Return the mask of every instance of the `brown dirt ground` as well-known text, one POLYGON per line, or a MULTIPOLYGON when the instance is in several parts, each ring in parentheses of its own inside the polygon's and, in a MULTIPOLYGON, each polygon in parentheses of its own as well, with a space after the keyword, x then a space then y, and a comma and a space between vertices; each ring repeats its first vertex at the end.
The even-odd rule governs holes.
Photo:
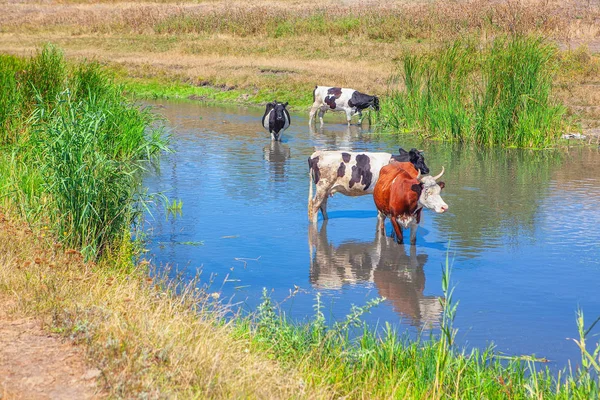
POLYGON ((59 399, 63 400, 76 399, 100 399, 105 397, 98 387, 97 381, 101 378, 101 371, 86 366, 85 357, 81 348, 77 347, 55 335, 45 332, 41 327, 40 322, 33 319, 23 318, 16 318, 7 312, 12 306, 12 301, 0 297, 0 399, 5 400, 30 399, 59 399))

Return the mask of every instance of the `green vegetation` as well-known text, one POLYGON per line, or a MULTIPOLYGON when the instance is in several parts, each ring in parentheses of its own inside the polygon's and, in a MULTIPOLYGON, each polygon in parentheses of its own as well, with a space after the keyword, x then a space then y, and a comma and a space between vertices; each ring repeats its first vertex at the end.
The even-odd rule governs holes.
POLYGON ((471 141, 484 145, 500 144, 510 146, 539 148, 554 145, 567 125, 564 119, 566 108, 551 99, 552 84, 556 63, 556 48, 537 38, 515 36, 508 38, 499 38, 481 48, 475 43, 465 43, 458 41, 435 54, 415 55, 405 55, 402 78, 404 90, 393 89, 382 105, 382 121, 385 126, 405 130, 419 130, 426 136, 455 141, 471 141))
POLYGON ((597 321, 585 330, 582 313, 578 314, 577 322, 580 332, 578 344, 582 344, 582 368, 576 372, 562 371, 557 378, 547 369, 538 370, 536 363, 546 361, 528 357, 505 357, 495 353, 492 347, 483 350, 475 349, 469 352, 457 348, 454 342, 457 331, 453 326, 458 304, 453 303, 450 282, 450 266, 448 258, 442 274, 443 304, 444 310, 439 337, 413 340, 399 334, 387 323, 381 336, 365 326, 360 317, 372 307, 380 303, 382 299, 374 299, 362 307, 354 307, 348 316, 330 327, 326 325, 319 294, 316 298, 314 319, 300 324, 291 323, 273 304, 264 291, 262 304, 258 308, 253 322, 240 320, 234 329, 238 336, 246 338, 284 364, 299 369, 308 385, 330 385, 335 397, 362 398, 433 398, 477 399, 486 398, 502 399, 549 398, 565 399, 574 398, 595 398, 599 395, 598 364, 599 346, 591 354, 585 347, 585 339, 597 321))
POLYGON ((259 89, 248 88, 244 89, 231 87, 199 86, 177 82, 154 79, 131 79, 124 77, 120 79, 128 91, 138 98, 145 99, 178 99, 209 102, 214 103, 239 103, 261 105, 279 99, 294 99, 294 106, 290 109, 304 110, 312 104, 312 92, 300 88, 296 86, 284 86, 274 90, 269 88, 259 89))
POLYGON ((139 211, 142 192, 139 173, 144 167, 143 161, 149 160, 166 147, 159 128, 145 132, 156 118, 149 110, 142 110, 135 106, 122 95, 122 89, 114 84, 98 64, 90 63, 68 67, 61 52, 57 48, 48 45, 36 56, 26 60, 4 56, 0 65, 1 86, 7 90, 9 100, 2 103, 0 138, 3 146, 0 162, 0 187, 6 203, 19 207, 23 217, 50 225, 59 241, 70 247, 81 248, 87 258, 96 258, 118 238, 128 232, 139 211))

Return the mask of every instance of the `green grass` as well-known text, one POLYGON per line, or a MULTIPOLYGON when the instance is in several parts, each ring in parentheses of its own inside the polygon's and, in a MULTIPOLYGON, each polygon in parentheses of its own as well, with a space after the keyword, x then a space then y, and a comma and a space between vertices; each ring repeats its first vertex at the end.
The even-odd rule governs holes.
MULTIPOLYGON (((290 372, 302 376, 303 386, 312 390, 323 388, 335 398, 560 398, 598 398, 599 348, 587 349, 595 322, 587 329, 581 312, 577 315, 578 341, 582 356, 581 369, 562 371, 558 378, 539 366, 534 359, 502 358, 491 348, 468 351, 456 347, 453 323, 457 309, 452 297, 448 259, 442 281, 444 313, 439 335, 411 340, 387 324, 382 334, 365 326, 361 317, 383 299, 374 299, 362 307, 354 307, 345 319, 326 325, 321 299, 317 294, 313 320, 298 324, 289 320, 266 295, 253 316, 241 317, 231 324, 223 319, 218 303, 200 303, 195 281, 182 284, 159 280, 159 286, 144 284, 145 274, 115 274, 127 290, 109 291, 114 277, 109 273, 89 282, 94 291, 72 283, 82 275, 83 265, 73 270, 40 265, 44 272, 30 274, 26 271, 2 273, 7 282, 17 279, 32 304, 53 303, 46 306, 57 331, 84 336, 104 364, 110 380, 124 385, 110 389, 122 395, 164 386, 183 393, 211 393, 214 353, 207 355, 196 344, 208 335, 218 335, 218 344, 225 335, 215 327, 223 327, 252 351, 274 359, 290 372), (214 329, 198 330, 198 308, 214 310, 207 320, 214 329), (175 371, 181 371, 190 354, 194 356, 183 380, 175 371), (150 288, 149 294, 131 300, 132 293, 150 288), (121 296, 116 311, 109 303, 121 296), (198 363, 208 364, 207 368, 195 369, 198 363), (158 320, 156 309, 163 309, 158 320)), ((164 138, 149 128, 155 121, 148 112, 133 105, 101 67, 93 63, 70 66, 57 49, 48 47, 31 59, 5 58, 0 67, 3 88, 17 88, 16 101, 3 103, 2 144, 0 151, 0 192, 3 200, 35 224, 49 223, 54 238, 67 246, 81 249, 88 259, 99 259, 117 269, 122 265, 131 265, 131 251, 115 252, 122 260, 104 258, 116 246, 131 246, 130 230, 144 196, 138 180, 144 164, 164 148, 164 138)), ((440 59, 434 78, 450 92, 462 95, 465 89, 448 76, 471 76, 471 69, 454 68, 472 49, 456 45, 440 59)), ((467 115, 456 117, 450 126, 460 127, 471 118, 467 115)), ((422 87, 413 80, 409 90, 418 91, 422 87)), ((200 241, 179 243, 183 245, 201 245, 200 241)), ((7 284, 5 290, 14 292, 14 284, 7 284)), ((444 126, 444 119, 438 119, 438 126, 444 126)), ((44 249, 54 255, 55 248, 44 249)), ((92 279, 87 270, 85 280, 92 279)))
POLYGON ((0 181, 5 200, 12 198, 22 214, 31 221, 42 221, 52 227, 57 238, 66 245, 81 249, 87 258, 96 258, 124 233, 129 231, 138 214, 143 197, 139 176, 146 162, 166 148, 160 129, 148 129, 157 119, 148 109, 140 109, 123 95, 123 88, 115 84, 103 69, 95 62, 69 66, 58 48, 47 44, 36 56, 26 59, 4 57, 0 67, 0 84, 5 88, 15 90, 9 94, 11 102, 1 102, 2 133, 3 144, 0 170, 5 171, 0 181))
POLYGON ((383 101, 381 119, 383 125, 396 129, 420 131, 424 136, 453 141, 472 142, 482 145, 501 145, 519 147, 540 148, 553 146, 568 125, 565 120, 566 108, 552 99, 553 80, 557 65, 557 49, 540 38, 513 36, 508 38, 497 38, 490 44, 473 43, 457 41, 435 54, 406 55, 403 60, 403 73, 393 81, 403 80, 404 89, 398 90, 392 83, 390 95, 383 101))
POLYGON ((196 86, 181 82, 156 79, 136 79, 122 78, 121 80, 129 93, 139 98, 154 99, 177 99, 199 101, 205 101, 213 103, 237 103, 263 105, 276 99, 294 99, 290 109, 305 111, 312 103, 312 92, 304 90, 293 86, 285 87, 254 89, 243 89, 221 88, 214 86, 196 86))
POLYGON ((531 356, 507 357, 496 353, 493 347, 468 351, 457 346, 454 341, 457 331, 453 326, 458 304, 453 302, 450 281, 450 264, 448 258, 442 273, 442 289, 445 297, 440 300, 444 309, 439 335, 432 335, 427 340, 420 337, 415 340, 402 335, 387 323, 380 334, 361 321, 361 316, 383 300, 375 298, 362 307, 354 306, 345 319, 328 326, 325 321, 320 295, 316 296, 314 318, 300 323, 291 322, 273 303, 264 290, 263 301, 251 319, 243 318, 233 327, 236 336, 250 340, 253 344, 284 364, 299 369, 308 386, 328 386, 333 389, 334 397, 349 398, 481 399, 576 398, 596 398, 599 394, 598 366, 600 346, 590 353, 585 347, 585 339, 598 320, 585 330, 582 312, 577 315, 577 323, 581 338, 576 342, 582 349, 582 367, 576 371, 564 370, 557 375, 538 365, 542 361, 531 356))

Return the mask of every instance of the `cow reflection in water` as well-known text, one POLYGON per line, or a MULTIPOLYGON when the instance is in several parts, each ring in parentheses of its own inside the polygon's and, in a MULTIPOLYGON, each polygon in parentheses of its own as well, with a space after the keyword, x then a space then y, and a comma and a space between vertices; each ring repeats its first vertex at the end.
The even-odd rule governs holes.
POLYGON ((379 293, 391 302, 395 311, 401 315, 409 317, 412 325, 420 327, 436 325, 440 320, 442 309, 438 296, 423 296, 425 285, 424 267, 428 257, 425 253, 417 255, 415 246, 411 246, 407 256, 404 245, 399 245, 391 238, 377 232, 374 242, 361 242, 349 241, 336 246, 329 242, 327 236, 327 225, 325 221, 319 233, 313 224, 309 224, 310 274, 310 282, 314 287, 322 289, 340 289, 344 286, 365 282, 373 282, 379 293))
POLYGON ((322 149, 350 150, 354 149, 354 144, 358 141, 364 140, 363 134, 371 132, 368 130, 363 130, 361 126, 352 125, 344 127, 343 129, 324 129, 322 125, 318 127, 314 124, 309 125, 310 132, 315 142, 315 150, 322 149))
POLYGON ((284 144, 279 141, 272 141, 263 148, 264 158, 267 161, 269 161, 269 170, 276 178, 283 179, 285 175, 285 167, 286 161, 290 158, 291 154, 290 148, 288 145, 284 144))

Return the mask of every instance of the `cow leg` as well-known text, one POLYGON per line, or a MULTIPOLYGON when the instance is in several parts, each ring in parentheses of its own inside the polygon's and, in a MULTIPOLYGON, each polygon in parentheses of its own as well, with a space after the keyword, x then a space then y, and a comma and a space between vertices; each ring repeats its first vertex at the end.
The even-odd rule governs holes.
POLYGON ((325 109, 324 111, 322 107, 319 109, 319 113, 320 125, 323 126, 323 117, 325 113, 325 109))
POLYGON ((327 209, 327 205, 328 197, 330 196, 325 196, 322 202, 321 201, 320 209, 324 220, 328 220, 327 209))
POLYGON ((385 236, 386 232, 385 231, 385 215, 379 211, 378 212, 377 231, 378 232, 383 235, 385 236))
POLYGON ((359 116, 358 124, 361 125, 362 125, 362 121, 363 117, 362 112, 361 110, 357 110, 359 111, 357 112, 359 116))
POLYGON ((319 111, 320 106, 319 102, 314 102, 311 108, 309 116, 309 125, 312 125, 314 119, 317 112, 318 109, 319 111))
POLYGON ((412 222, 410 226, 410 243, 413 247, 416 243, 416 236, 418 224, 416 222, 412 222))
POLYGON ((351 125, 352 111, 351 109, 347 109, 346 112, 348 126, 350 126, 351 125))
POLYGON ((399 225, 396 219, 397 218, 391 217, 390 219, 396 235, 396 240, 398 244, 403 244, 403 236, 402 229, 399 225))
POLYGON ((323 211, 322 204, 324 201, 326 205, 327 195, 327 191, 317 185, 316 194, 314 198, 309 205, 310 209, 309 212, 309 217, 315 225, 317 222, 318 213, 320 209, 323 214, 323 219, 327 219, 326 210, 324 214, 323 211))

